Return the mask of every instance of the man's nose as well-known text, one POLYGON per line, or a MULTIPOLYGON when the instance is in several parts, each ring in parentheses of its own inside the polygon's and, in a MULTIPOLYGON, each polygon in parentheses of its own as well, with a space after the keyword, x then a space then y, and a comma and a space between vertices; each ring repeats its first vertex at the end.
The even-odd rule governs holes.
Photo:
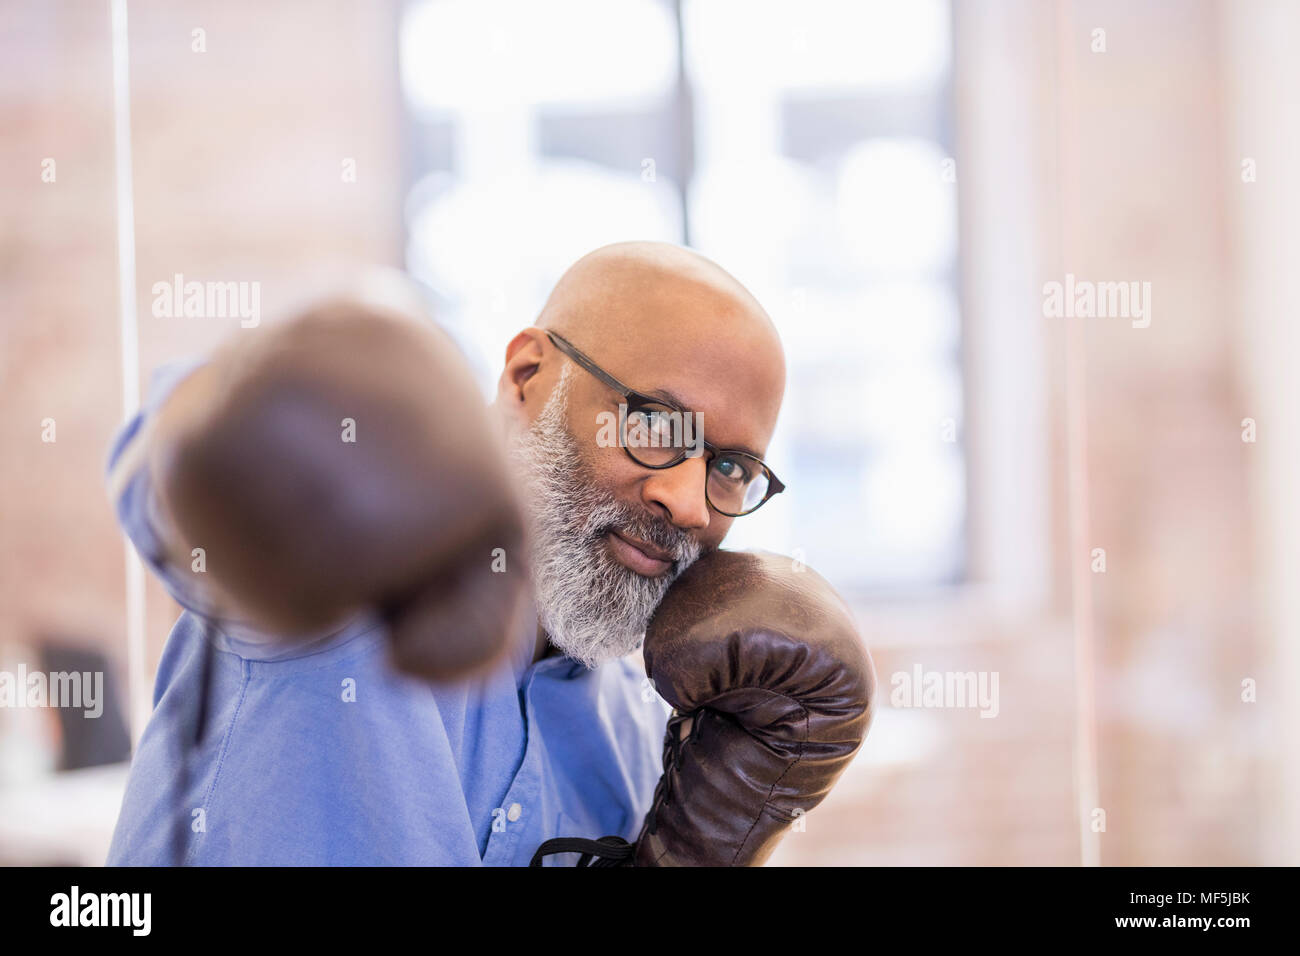
POLYGON ((677 527, 687 530, 705 529, 708 525, 710 516, 705 493, 705 483, 708 465, 705 455, 687 459, 674 467, 652 471, 642 484, 642 499, 654 511, 662 509, 663 515, 677 527))

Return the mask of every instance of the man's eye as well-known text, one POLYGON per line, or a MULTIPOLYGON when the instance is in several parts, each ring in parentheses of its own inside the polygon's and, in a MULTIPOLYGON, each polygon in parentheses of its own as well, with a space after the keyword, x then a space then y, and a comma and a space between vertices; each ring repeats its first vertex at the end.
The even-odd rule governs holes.
POLYGON ((627 413, 626 426, 627 445, 637 448, 672 448, 677 438, 678 427, 672 413, 666 410, 642 408, 627 413))
POLYGON ((650 430, 661 438, 667 439, 671 439, 673 431, 672 422, 669 414, 661 412, 649 412, 650 426, 650 430))
POLYGON ((749 472, 739 461, 733 458, 721 458, 714 464, 714 470, 721 477, 729 482, 743 483, 749 479, 749 472))

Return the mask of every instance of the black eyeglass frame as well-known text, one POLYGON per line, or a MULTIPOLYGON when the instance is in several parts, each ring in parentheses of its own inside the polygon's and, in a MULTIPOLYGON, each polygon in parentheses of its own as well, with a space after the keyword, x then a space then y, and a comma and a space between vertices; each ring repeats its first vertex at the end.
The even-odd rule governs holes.
MULTIPOLYGON (((549 330, 545 333, 557 349, 621 396, 629 412, 649 405, 664 406, 685 415, 688 411, 665 399, 648 395, 627 386, 612 376, 559 334, 549 330)), ((702 438, 700 442, 706 450, 710 462, 720 455, 739 456, 754 462, 767 476, 769 484, 764 497, 751 509, 737 513, 728 512, 716 507, 708 496, 708 474, 706 470, 705 493, 706 501, 717 513, 730 517, 740 517, 754 513, 773 496, 782 492, 786 487, 763 460, 747 452, 733 449, 721 449, 702 438)), ((686 449, 673 461, 660 465, 647 464, 634 456, 627 444, 624 436, 620 432, 620 443, 628 457, 639 466, 655 470, 663 470, 681 464, 688 456, 686 449)))

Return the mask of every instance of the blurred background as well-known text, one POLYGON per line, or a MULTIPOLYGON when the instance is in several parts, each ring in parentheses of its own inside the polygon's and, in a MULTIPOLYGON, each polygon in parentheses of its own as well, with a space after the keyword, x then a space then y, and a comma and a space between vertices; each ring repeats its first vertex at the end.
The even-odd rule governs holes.
POLYGON ((791 490, 736 526, 728 543, 789 552, 827 576, 853 604, 880 676, 880 707, 866 746, 831 797, 785 840, 773 864, 1297 864, 1300 854, 1300 610, 1294 590, 1300 547, 1296 294, 1300 65, 1286 45, 1300 29, 1300 6, 1261 0, 762 2, 731 0, 222 0, 129 0, 116 52, 129 54, 129 87, 114 87, 115 27, 107 1, 0 0, 0 671, 103 670, 108 703, 97 721, 52 709, 0 707, 0 863, 102 863, 121 798, 131 743, 148 717, 155 666, 178 607, 136 565, 115 525, 102 474, 111 439, 155 368, 242 333, 239 319, 154 317, 152 285, 173 280, 258 282, 266 322, 361 264, 402 266, 426 283, 489 394, 511 335, 532 322, 552 284, 575 258, 606 242, 640 237, 687 243, 720 262, 765 303, 784 337, 791 374, 781 421, 768 457, 791 490), (1046 316, 1044 286, 1070 276, 1093 282, 1150 283, 1149 320, 1046 316), (997 706, 908 706, 907 684, 928 674, 996 680, 997 706), (118 242, 133 230, 135 309, 124 319, 118 242))

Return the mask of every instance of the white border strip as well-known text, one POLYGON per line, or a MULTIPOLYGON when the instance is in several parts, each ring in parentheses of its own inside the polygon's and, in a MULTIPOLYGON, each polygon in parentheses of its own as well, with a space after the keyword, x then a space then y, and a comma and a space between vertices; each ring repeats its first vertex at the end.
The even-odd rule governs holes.
MULTIPOLYGON (((135 232, 131 146, 129 59, 126 0, 109 0, 111 24, 114 103, 114 132, 121 373, 124 421, 135 415, 140 405, 139 368, 139 343, 136 292, 135 232)), ((138 741, 150 714, 150 703, 145 670, 145 580, 143 567, 130 542, 124 541, 126 576, 126 632, 130 729, 133 745, 138 741)))
MULTIPOLYGON (((1088 477, 1086 347, 1082 332, 1083 317, 1066 318, 1065 337, 1065 391, 1067 492, 1074 648, 1075 716, 1075 777, 1081 866, 1094 868, 1102 863, 1100 833, 1092 829, 1092 814, 1099 806, 1099 786, 1095 676, 1096 646, 1091 565, 1087 557, 1091 554, 1090 490, 1088 477)), ((1076 140, 1072 117, 1065 112, 1075 103, 1076 87, 1075 47, 1079 39, 1072 31, 1072 3, 1062 0, 1056 6, 1058 78, 1057 98, 1059 255, 1063 272, 1070 270, 1079 220, 1074 203, 1076 140)))

